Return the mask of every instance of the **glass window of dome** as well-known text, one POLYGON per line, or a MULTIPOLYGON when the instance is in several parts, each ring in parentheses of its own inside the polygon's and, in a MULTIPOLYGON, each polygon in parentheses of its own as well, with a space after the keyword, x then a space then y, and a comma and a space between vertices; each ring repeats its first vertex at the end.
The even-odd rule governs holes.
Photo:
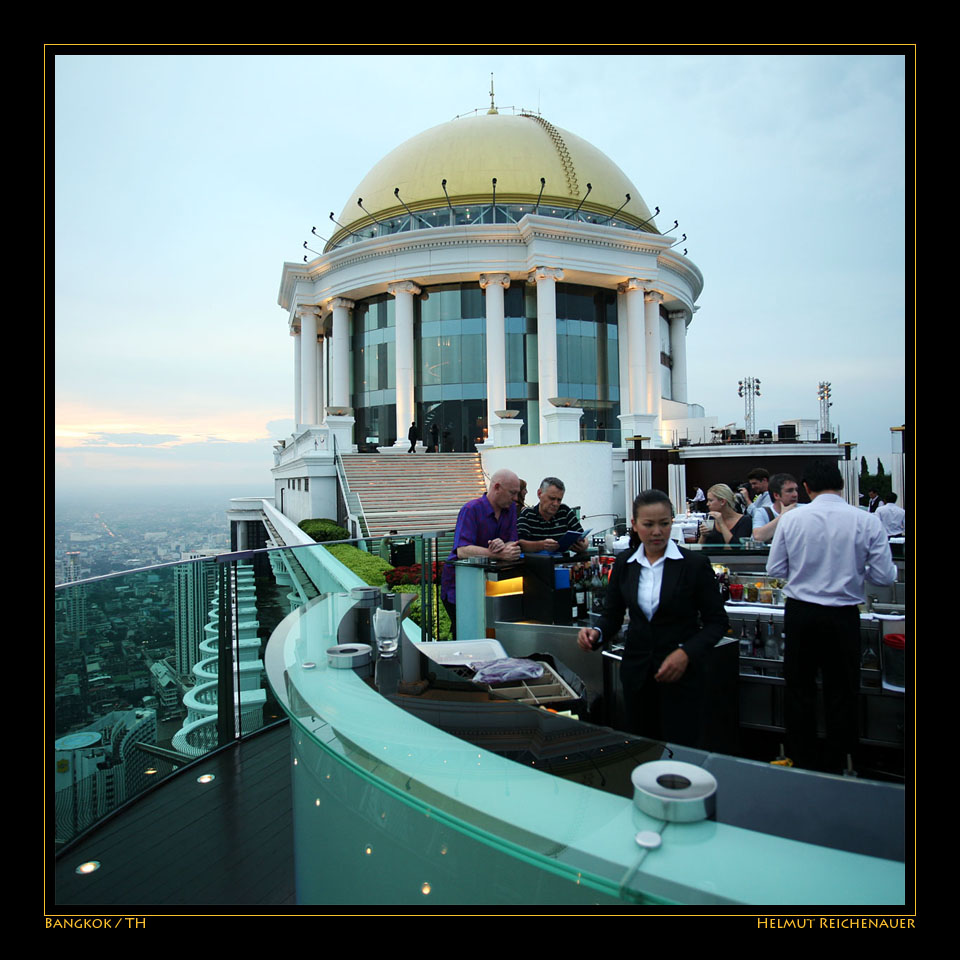
POLYGON ((412 230, 455 225, 506 223, 517 223, 525 216, 532 213, 545 216, 588 223, 593 223, 633 230, 643 229, 622 219, 611 218, 607 215, 556 204, 536 204, 531 202, 516 204, 480 203, 439 207, 393 217, 351 229, 350 233, 339 241, 336 246, 412 230))

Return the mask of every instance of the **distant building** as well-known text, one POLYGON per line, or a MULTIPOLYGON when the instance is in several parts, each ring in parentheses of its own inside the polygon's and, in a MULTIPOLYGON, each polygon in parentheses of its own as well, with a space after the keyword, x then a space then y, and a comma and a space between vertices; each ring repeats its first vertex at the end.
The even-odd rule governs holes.
MULTIPOLYGON (((87 635, 85 587, 79 586, 68 588, 66 592, 66 629, 73 638, 79 640, 87 635)), ((80 551, 66 552, 64 568, 64 582, 72 582, 81 579, 82 575, 80 565, 81 556, 80 551)))
POLYGON ((157 714, 153 709, 132 709, 111 712, 83 728, 58 739, 55 744, 55 768, 54 777, 57 841, 64 842, 94 823, 146 787, 149 782, 149 756, 137 748, 140 743, 155 745, 157 741, 157 714))
POLYGON ((219 584, 212 601, 209 620, 204 629, 205 637, 199 648, 200 658, 192 669, 196 683, 182 699, 187 712, 182 726, 172 738, 172 747, 187 757, 199 756, 218 745, 219 691, 218 687, 220 618, 226 616, 231 629, 236 628, 235 646, 229 658, 237 677, 238 701, 234 705, 234 723, 246 733, 257 729, 263 724, 263 708, 266 702, 266 692, 261 686, 264 670, 260 655, 254 570, 249 562, 239 561, 231 569, 233 573, 230 605, 224 612, 226 601, 219 594, 219 584))
POLYGON ((150 665, 151 681, 151 686, 156 696, 159 707, 160 720, 165 720, 175 716, 180 712, 180 700, 182 693, 182 685, 176 673, 165 660, 158 660, 150 665))
POLYGON ((181 555, 182 562, 173 567, 175 591, 174 596, 175 664, 177 673, 182 677, 188 677, 199 658, 199 648, 205 637, 204 628, 208 620, 211 602, 214 595, 216 576, 216 564, 211 560, 203 560, 204 553, 186 553, 181 555))

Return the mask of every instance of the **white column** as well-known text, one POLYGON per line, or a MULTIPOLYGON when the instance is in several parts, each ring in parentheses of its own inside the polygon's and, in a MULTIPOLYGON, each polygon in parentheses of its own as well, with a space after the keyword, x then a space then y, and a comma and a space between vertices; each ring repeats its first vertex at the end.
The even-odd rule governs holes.
POLYGON ((626 315, 627 343, 625 352, 627 356, 627 381, 621 384, 621 443, 625 446, 629 438, 635 436, 653 437, 657 429, 656 416, 647 412, 647 350, 644 314, 644 282, 650 282, 637 278, 630 278, 618 286, 618 293, 623 295, 626 302, 626 315))
POLYGON ((396 298, 396 323, 395 327, 396 347, 396 407, 397 445, 408 443, 406 439, 409 428, 414 419, 414 375, 413 366, 414 358, 413 325, 414 310, 413 297, 421 292, 419 287, 411 281, 400 281, 388 285, 387 291, 396 298))
POLYGON ((529 280, 536 283, 537 293, 537 330, 540 434, 542 443, 548 434, 545 413, 550 410, 549 397, 557 397, 558 387, 556 316, 556 282, 563 279, 563 270, 558 268, 538 267, 529 275, 529 280))
POLYGON ((349 384, 349 313, 355 305, 353 301, 343 298, 334 298, 329 305, 332 309, 332 341, 330 347, 330 382, 329 386, 330 406, 343 407, 350 407, 349 384))
POLYGON ((840 445, 849 449, 849 454, 839 459, 837 465, 844 483, 842 494, 847 503, 853 506, 859 506, 858 480, 859 476, 859 458, 857 454, 857 445, 851 443, 840 445))
POLYGON ((897 505, 905 510, 905 479, 906 465, 904 453, 904 438, 905 426, 890 427, 891 437, 891 445, 892 467, 891 473, 892 485, 892 490, 897 496, 897 505))
POLYGON ((488 436, 492 436, 494 422, 498 419, 494 411, 506 409, 504 291, 510 284, 509 274, 498 274, 481 274, 479 280, 480 285, 486 292, 486 327, 485 331, 486 351, 487 409, 488 436))
POLYGON ((295 429, 298 428, 302 421, 301 372, 301 333, 299 324, 291 325, 291 336, 294 342, 294 417, 295 429))
POLYGON ((670 321, 672 369, 671 388, 672 400, 687 403, 687 369, 686 346, 686 311, 682 310, 670 311, 669 317, 670 321))
POLYGON ((317 334, 320 309, 317 305, 302 305, 297 309, 301 320, 301 416, 305 425, 319 424, 318 409, 317 380, 317 334))
POLYGON ((685 463, 668 463, 668 494, 673 504, 675 513, 681 514, 686 512, 686 498, 687 500, 685 463))
POLYGON ((631 278, 618 286, 618 293, 625 294, 627 321, 628 363, 628 385, 621 384, 621 408, 624 413, 637 414, 646 412, 645 395, 645 343, 643 297, 643 280, 631 278))
POLYGON ((630 400, 629 329, 627 309, 627 300, 625 292, 618 289, 617 298, 618 346, 619 374, 619 393, 621 414, 630 413, 630 400))
POLYGON ((325 415, 325 380, 324 376, 325 358, 325 338, 322 332, 322 320, 321 322, 321 331, 318 336, 317 355, 317 409, 318 423, 323 423, 325 415))
POLYGON ((646 389, 645 408, 647 413, 660 417, 661 400, 662 394, 660 369, 661 371, 660 321, 659 306, 663 299, 663 295, 655 291, 644 291, 644 313, 646 376, 646 389))

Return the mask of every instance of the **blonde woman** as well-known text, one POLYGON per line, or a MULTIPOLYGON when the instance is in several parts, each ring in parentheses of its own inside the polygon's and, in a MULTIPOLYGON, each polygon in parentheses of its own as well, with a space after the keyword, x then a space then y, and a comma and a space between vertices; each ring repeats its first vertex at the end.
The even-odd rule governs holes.
POLYGON ((748 515, 739 513, 734 509, 735 495, 728 485, 720 483, 710 487, 707 493, 707 508, 714 523, 713 530, 702 529, 698 541, 702 544, 722 544, 739 543, 741 538, 750 536, 752 531, 752 520, 748 515))

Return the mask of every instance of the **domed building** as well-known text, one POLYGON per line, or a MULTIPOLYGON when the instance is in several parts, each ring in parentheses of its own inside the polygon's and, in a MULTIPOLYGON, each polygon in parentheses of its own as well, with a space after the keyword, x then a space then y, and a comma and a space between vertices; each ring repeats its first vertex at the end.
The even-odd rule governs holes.
POLYGON ((714 421, 688 402, 686 337, 704 281, 699 270, 659 228, 654 215, 629 177, 608 157, 581 138, 532 113, 502 114, 492 110, 440 124, 406 141, 377 163, 350 194, 320 257, 284 265, 279 302, 286 312, 293 341, 295 432, 278 450, 275 477, 290 499, 305 490, 287 485, 303 455, 354 451, 407 452, 411 423, 427 447, 459 452, 551 443, 602 441, 619 450, 627 438, 641 434, 657 445, 702 438, 714 421))

